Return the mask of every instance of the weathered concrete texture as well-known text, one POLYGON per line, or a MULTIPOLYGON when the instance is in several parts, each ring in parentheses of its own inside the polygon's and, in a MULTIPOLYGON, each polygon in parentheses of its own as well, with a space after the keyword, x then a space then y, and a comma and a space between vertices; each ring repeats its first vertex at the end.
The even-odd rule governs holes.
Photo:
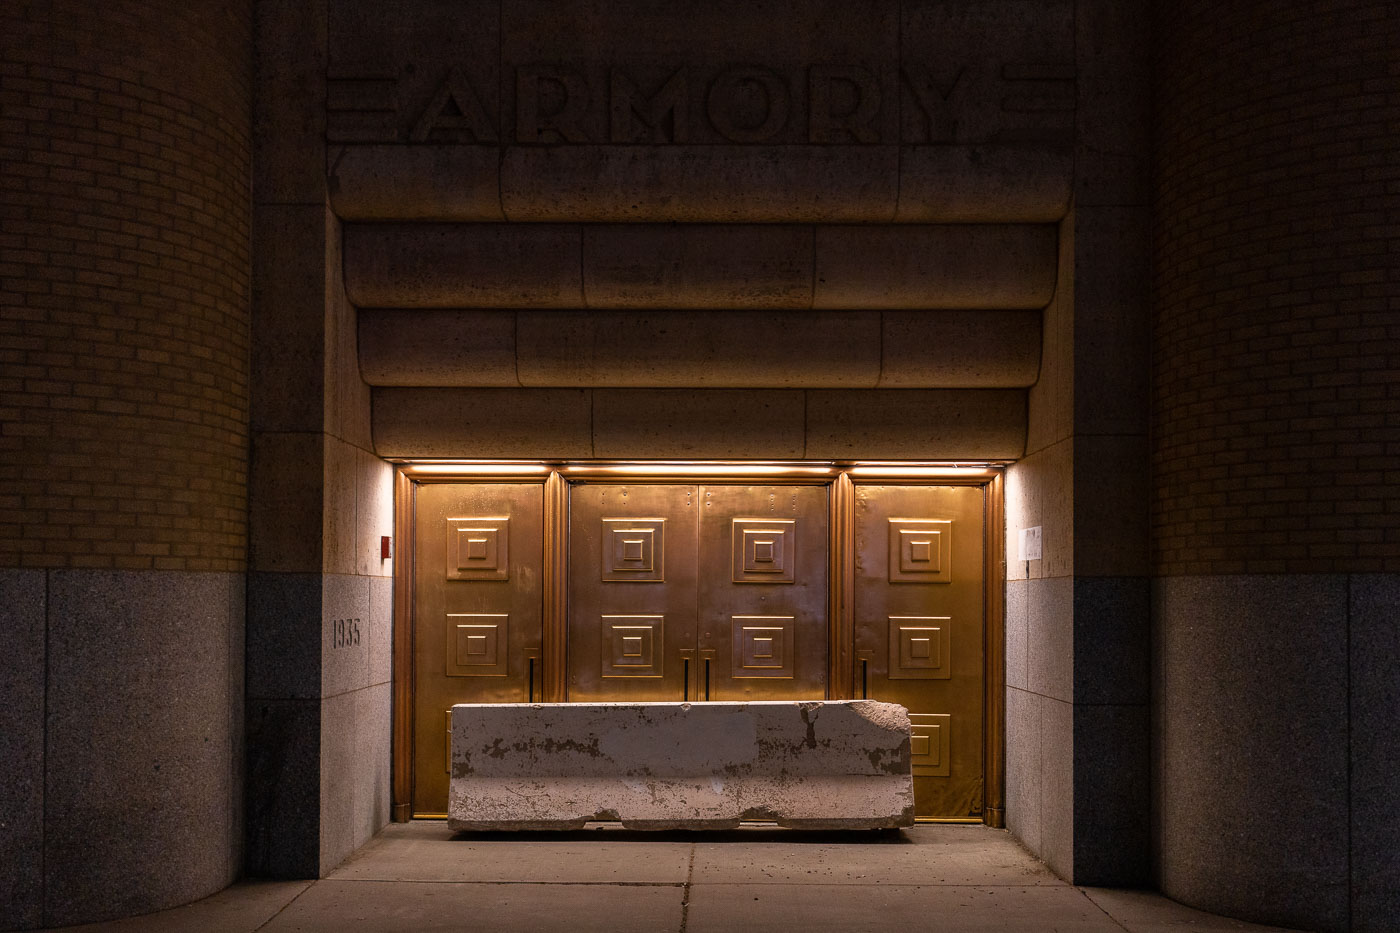
POLYGON ((501 154, 494 148, 456 145, 443 146, 359 145, 331 147, 327 154, 328 166, 327 189, 332 210, 344 220, 415 220, 449 222, 497 221, 505 219, 502 209, 500 177, 501 154))
POLYGON ((575 225, 436 224, 349 224, 344 229, 344 269, 346 293, 353 304, 364 307, 583 307, 582 277, 580 269, 581 229, 575 225))
POLYGON ((359 307, 414 308, 763 308, 861 310, 949 308, 1038 309, 1050 301, 1056 281, 1056 228, 1048 224, 762 225, 375 224, 347 224, 344 233, 345 289, 351 301, 359 307))
POLYGON ((975 145, 904 146, 900 152, 899 193, 895 221, 903 223, 1047 223, 1059 220, 1068 211, 1074 158, 1066 147, 975 145))
MULTIPOLYGON (((516 311, 439 309, 363 309, 358 312, 359 359, 361 376, 372 386, 431 386, 518 387, 516 338, 517 316, 516 311)), ((569 320, 569 312, 556 312, 569 320)))
POLYGON ((589 820, 612 819, 635 829, 720 829, 737 827, 743 819, 772 820, 785 827, 809 829, 869 829, 913 825, 913 791, 907 711, 898 705, 861 700, 836 702, 664 703, 458 705, 453 708, 452 768, 448 826, 455 830, 579 829, 589 820))
POLYGON ((592 426, 594 456, 612 458, 641 458, 645 457, 787 459, 802 457, 804 446, 804 401, 802 392, 778 390, 755 392, 738 390, 614 389, 593 391, 592 426))
POLYGON ((750 223, 887 222, 893 217, 899 177, 898 146, 704 146, 582 146, 508 147, 502 155, 500 201, 506 217, 513 221, 750 223))
POLYGON ((1035 310, 801 311, 710 310, 660 311, 369 309, 359 312, 359 357, 364 380, 376 386, 544 387, 889 388, 1024 388, 1035 383, 1040 361, 1040 312, 1035 310))
POLYGON ((583 287, 588 308, 806 308, 811 306, 813 274, 812 227, 795 225, 663 225, 622 224, 583 226, 583 287))
POLYGON ((982 308, 991 309, 1042 308, 1050 301, 1055 287, 1056 228, 1051 225, 939 225, 831 226, 815 228, 815 286, 812 307, 863 309, 982 308))
POLYGON ((1040 310, 890 311, 881 312, 881 368, 879 388, 1008 388, 1027 387, 1037 382, 1041 353, 1041 314, 1040 310))
POLYGON ((591 417, 591 394, 585 389, 470 389, 376 388, 373 393, 374 449, 381 457, 496 457, 567 458, 592 456, 591 417))
POLYGON ((526 386, 694 387, 749 388, 871 387, 879 377, 881 353, 879 315, 872 312, 754 311, 591 311, 519 312, 519 380, 526 386))
POLYGON ((1014 459, 1025 450, 1025 390, 1009 389, 889 390, 588 389, 422 388, 383 387, 374 389, 374 435, 376 452, 383 457, 580 457, 909 458, 1014 459))
POLYGON ((812 458, 918 458, 1015 459, 1024 453, 1026 392, 1009 389, 960 390, 880 390, 814 390, 807 393, 807 445, 805 455, 812 458))
POLYGON ((723 223, 1036 223, 1057 221, 1067 211, 1072 174, 1070 150, 1032 146, 980 145, 641 146, 637 145, 580 146, 382 145, 335 146, 328 152, 330 205, 342 219, 444 222, 723 223))
POLYGON ((1159 885, 1168 896, 1199 908, 1257 921, 1328 931, 1346 930, 1348 922, 1347 578, 1330 575, 1165 577, 1155 583, 1153 613, 1157 630, 1152 660, 1155 681, 1154 788, 1156 799, 1159 885))

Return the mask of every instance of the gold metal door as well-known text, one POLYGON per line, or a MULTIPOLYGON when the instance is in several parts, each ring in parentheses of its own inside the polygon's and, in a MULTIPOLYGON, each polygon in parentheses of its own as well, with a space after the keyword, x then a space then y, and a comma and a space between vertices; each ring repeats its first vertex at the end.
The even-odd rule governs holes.
POLYGON ((688 698, 696 645, 696 490, 694 486, 581 484, 573 488, 570 501, 568 645, 569 701, 677 701, 688 698))
POLYGON ((983 488, 967 486, 859 485, 855 486, 855 695, 903 704, 911 714, 916 814, 920 817, 949 818, 981 817, 984 799, 983 710, 984 659, 983 488))
POLYGON ((459 702, 746 700, 863 696, 900 703, 912 713, 916 812, 922 818, 971 818, 1000 812, 998 671, 988 669, 987 630, 1000 633, 997 591, 985 589, 986 561, 999 553, 983 534, 999 496, 975 485, 922 485, 912 477, 866 482, 839 469, 818 482, 796 478, 750 486, 743 479, 626 481, 596 475, 576 477, 541 466, 535 482, 492 477, 405 481, 399 510, 408 545, 396 579, 397 612, 413 620, 396 650, 396 677, 406 684, 396 715, 395 818, 444 813, 448 782, 448 710, 459 702))
POLYGON ((700 487, 699 606, 699 693, 707 700, 825 699, 828 637, 828 488, 811 486, 747 486, 714 484, 700 487))
POLYGON ((825 698, 826 692, 828 569, 828 493, 826 487, 585 483, 574 486, 570 508, 568 651, 570 701, 585 701, 825 698))
POLYGON ((414 747, 413 812, 419 816, 447 811, 449 710, 456 703, 521 702, 538 697, 542 644, 543 486, 537 483, 424 483, 417 487, 414 550, 414 747))

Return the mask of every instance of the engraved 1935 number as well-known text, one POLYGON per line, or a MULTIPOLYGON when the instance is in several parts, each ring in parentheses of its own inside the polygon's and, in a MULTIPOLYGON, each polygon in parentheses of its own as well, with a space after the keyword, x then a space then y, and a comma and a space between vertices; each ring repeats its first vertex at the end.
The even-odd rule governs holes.
POLYGON ((361 638, 359 618, 333 619, 332 626, 332 633, 333 647, 337 649, 358 646, 361 638))

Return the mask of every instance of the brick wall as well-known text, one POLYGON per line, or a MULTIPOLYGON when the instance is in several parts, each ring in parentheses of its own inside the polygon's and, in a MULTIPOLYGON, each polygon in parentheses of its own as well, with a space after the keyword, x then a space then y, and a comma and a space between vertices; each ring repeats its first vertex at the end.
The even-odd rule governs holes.
POLYGON ((1158 7, 1153 439, 1154 566, 1160 574, 1400 571, 1400 158, 1400 9, 1383 0, 1282 3, 1260 0, 1221 5, 1211 0, 1177 0, 1158 7))
POLYGON ((0 443, 0 566, 241 571, 246 550, 251 16, 246 6, 214 2, 16 2, 0 12, 0 107, 0 443))

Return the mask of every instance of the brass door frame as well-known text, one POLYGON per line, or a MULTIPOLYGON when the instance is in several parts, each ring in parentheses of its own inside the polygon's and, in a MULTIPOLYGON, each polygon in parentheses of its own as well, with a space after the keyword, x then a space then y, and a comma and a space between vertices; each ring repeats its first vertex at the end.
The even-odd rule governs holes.
MULTIPOLYGON (((859 475, 859 465, 847 462, 721 463, 689 464, 627 461, 589 462, 531 461, 469 464, 397 464, 394 486, 395 541, 393 610, 392 815, 396 823, 412 819, 414 663, 413 543, 415 532, 415 485, 426 483, 500 482, 538 483, 544 486, 543 658, 542 701, 566 701, 568 488, 575 481, 647 483, 750 483, 830 486, 828 633, 828 699, 854 698, 855 480, 874 481, 859 475)), ((905 476, 894 463, 877 481, 884 485, 971 485, 984 487, 984 766, 986 795, 982 823, 1001 829, 1005 818, 1005 603, 1004 480, 999 468, 963 474, 922 473, 922 465, 909 465, 905 476)))

